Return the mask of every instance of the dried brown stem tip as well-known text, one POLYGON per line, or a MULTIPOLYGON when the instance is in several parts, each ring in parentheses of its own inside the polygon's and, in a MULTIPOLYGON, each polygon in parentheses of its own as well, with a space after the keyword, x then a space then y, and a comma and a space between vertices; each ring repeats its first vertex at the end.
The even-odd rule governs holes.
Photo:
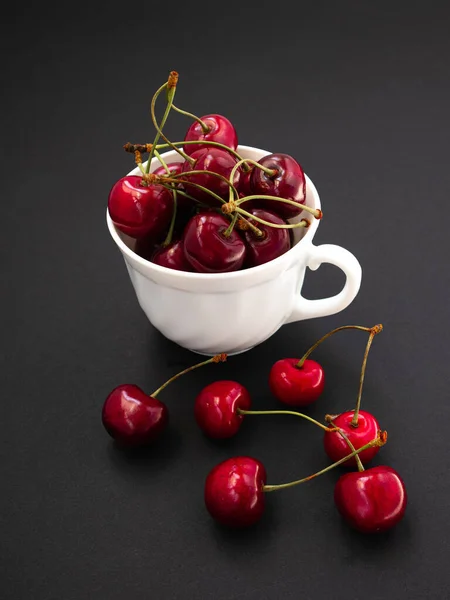
POLYGON ((238 219, 236 226, 238 229, 242 231, 246 231, 250 229, 249 223, 248 222, 243 220, 244 219, 238 219))
POLYGON ((144 144, 132 144, 128 141, 123 147, 126 152, 134 153, 136 152, 147 153, 151 152, 152 147, 152 143, 144 144))
POLYGON ((230 200, 229 202, 222 205, 221 209, 224 214, 230 214, 234 212, 236 210, 237 206, 235 201, 234 200, 230 200))
POLYGON ((159 176, 155 175, 152 173, 147 173, 142 175, 143 180, 147 183, 151 184, 158 183, 160 179, 159 176))
POLYGON ((377 443, 376 445, 380 447, 384 445, 387 441, 388 437, 387 431, 383 431, 379 430, 377 434, 377 443))
POLYGON ((167 84, 168 89, 175 88, 177 85, 178 80, 179 76, 178 72, 175 71, 171 71, 169 75, 169 76, 167 84))
POLYGON ((371 332, 374 336, 375 335, 379 333, 382 332, 383 328, 383 326, 382 324, 378 324, 371 328, 371 332))
POLYGON ((135 161, 137 165, 142 164, 142 156, 140 151, 136 150, 135 153, 135 161))
POLYGON ((223 353, 217 355, 212 358, 212 362, 217 363, 221 362, 225 362, 227 359, 227 354, 223 353))

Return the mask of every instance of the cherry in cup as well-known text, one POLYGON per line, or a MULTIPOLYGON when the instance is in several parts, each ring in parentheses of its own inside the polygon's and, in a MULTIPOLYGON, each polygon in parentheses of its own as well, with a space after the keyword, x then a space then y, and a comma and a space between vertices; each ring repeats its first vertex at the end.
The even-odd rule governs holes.
POLYGON ((260 222, 254 222, 261 234, 257 234, 252 230, 245 230, 244 235, 246 246, 246 253, 245 266, 249 268, 263 264, 275 259, 287 252, 291 247, 291 238, 289 230, 282 227, 287 224, 283 219, 274 213, 261 209, 254 208, 250 210, 250 214, 266 221, 270 222, 272 226, 265 225, 260 222), (278 225, 282 226, 276 227, 278 225))
POLYGON ((189 127, 185 135, 185 142, 203 142, 199 144, 185 144, 183 150, 188 155, 192 155, 195 151, 211 147, 208 142, 220 143, 236 151, 238 144, 238 139, 236 131, 232 123, 224 116, 217 114, 209 114, 196 119, 189 127))
POLYGON ((166 428, 168 421, 168 409, 157 397, 168 385, 183 375, 206 364, 222 362, 226 360, 226 354, 220 354, 186 369, 171 378, 151 394, 146 394, 139 386, 132 384, 119 385, 110 392, 103 405, 102 412, 102 422, 106 430, 115 441, 124 446, 143 446, 154 442, 166 428))

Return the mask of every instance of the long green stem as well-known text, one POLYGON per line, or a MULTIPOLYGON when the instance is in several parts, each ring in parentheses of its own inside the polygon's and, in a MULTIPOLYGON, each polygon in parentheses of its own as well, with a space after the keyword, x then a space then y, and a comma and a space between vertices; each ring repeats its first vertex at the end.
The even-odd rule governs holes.
POLYGON ((356 404, 351 424, 354 428, 358 427, 358 419, 361 402, 362 393, 365 374, 368 356, 373 340, 375 336, 380 330, 375 331, 371 330, 364 354, 360 376, 359 388, 358 393, 356 404))
POLYGON ((254 220, 262 224, 269 226, 273 228, 286 229, 291 229, 305 227, 309 227, 310 223, 306 219, 302 219, 300 222, 296 223, 277 224, 267 221, 248 212, 241 208, 237 207, 236 212, 245 216, 250 219, 254 220))
POLYGON ((334 329, 329 332, 312 345, 309 349, 298 362, 295 366, 300 369, 303 365, 305 361, 316 348, 320 345, 326 340, 333 335, 338 332, 349 329, 354 329, 367 332, 371 332, 373 328, 366 327, 355 325, 348 325, 346 326, 342 326, 334 329))
POLYGON ((175 224, 177 212, 177 191, 174 185, 171 190, 173 195, 173 211, 171 220, 169 228, 165 239, 161 246, 167 247, 172 241, 175 224))
POLYGON ((194 120, 200 124, 204 134, 209 133, 210 129, 200 118, 193 114, 187 111, 181 109, 173 105, 172 108, 177 112, 194 120))
MULTIPOLYGON (((346 442, 349 447, 351 452, 355 452, 355 448, 347 435, 342 429, 335 425, 335 430, 346 442)), ((359 472, 363 472, 365 470, 360 458, 356 453, 355 458, 359 472)), ((337 418, 330 415, 326 415, 325 420, 330 424, 334 425, 333 418, 337 418)))
POLYGON ((155 157, 157 157, 159 161, 164 168, 166 172, 166 173, 170 175, 170 170, 167 165, 167 164, 158 151, 154 149, 154 153, 155 157))
POLYGON ((270 492, 288 488, 307 482, 337 467, 365 450, 374 446, 382 446, 386 443, 387 437, 387 433, 383 431, 379 433, 375 439, 336 462, 313 474, 307 477, 287 483, 275 485, 265 485, 263 489, 266 492, 270 492))
MULTIPOLYGON (((205 145, 205 140, 192 140, 190 141, 185 141, 171 142, 167 144, 158 144, 157 149, 166 149, 170 147, 174 148, 178 146, 193 145, 198 145, 202 144, 205 145)), ((216 147, 224 150, 228 152, 234 156, 238 160, 243 160, 241 155, 239 155, 236 151, 225 145, 221 143, 208 140, 207 145, 209 147, 216 147)))
POLYGON ((157 90, 152 98, 150 111, 153 123, 156 129, 156 133, 146 166, 146 173, 149 173, 151 163, 159 138, 163 136, 162 129, 164 126, 170 112, 176 90, 176 86, 172 87, 168 89, 168 84, 167 82, 157 90), (168 90, 167 97, 167 105, 160 125, 158 125, 155 114, 155 109, 156 101, 161 92, 166 89, 168 90))
POLYGON ((237 413, 244 415, 292 415, 300 417, 309 421, 322 429, 327 432, 337 431, 335 427, 331 428, 324 425, 318 421, 307 415, 302 413, 293 411, 285 410, 276 410, 258 411, 238 409, 237 413))
POLYGON ((160 387, 156 391, 151 394, 152 397, 155 397, 171 383, 178 379, 180 377, 200 367, 204 366, 208 364, 213 363, 225 362, 227 358, 227 354, 218 354, 206 360, 192 366, 180 372, 171 378, 167 381, 160 387))
POLYGON ((321 219, 323 215, 322 211, 319 209, 314 209, 310 207, 291 200, 277 197, 269 195, 251 195, 242 198, 236 201, 236 204, 239 206, 245 202, 252 200, 256 200, 261 199, 270 200, 280 202, 291 205, 306 211, 313 215, 317 219, 321 219))
MULTIPOLYGON (((191 170, 172 176, 175 178, 179 177, 183 178, 187 176, 202 174, 215 177, 220 179, 229 186, 236 198, 240 197, 234 185, 224 176, 218 173, 212 171, 204 170, 191 170)), ((223 203, 226 201, 221 198, 221 202, 223 203)), ((186 183, 191 184, 188 180, 186 183)))

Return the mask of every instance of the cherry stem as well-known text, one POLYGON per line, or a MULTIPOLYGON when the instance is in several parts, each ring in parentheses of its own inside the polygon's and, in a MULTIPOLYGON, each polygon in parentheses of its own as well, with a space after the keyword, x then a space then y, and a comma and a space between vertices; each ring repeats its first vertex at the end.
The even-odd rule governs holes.
MULTIPOLYGON (((182 173, 172 176, 175 178, 179 177, 183 178, 186 176, 202 174, 210 175, 220 179, 226 183, 230 188, 237 198, 239 197, 238 193, 234 185, 224 176, 218 173, 212 171, 204 170, 192 170, 190 171, 186 171, 182 173)), ((222 198, 221 201, 223 203, 225 202, 222 198)), ((188 180, 186 183, 191 184, 188 180)))
MULTIPOLYGON (((306 219, 302 219, 300 222, 296 223, 277 224, 267 221, 248 212, 243 209, 236 207, 234 210, 238 213, 245 216, 250 219, 257 221, 257 222, 267 226, 279 229, 291 229, 304 227, 306 228, 310 226, 310 222, 306 219)), ((222 212, 228 212, 227 210, 222 212)))
POLYGON ((153 124, 157 132, 150 153, 147 163, 146 172, 149 173, 151 161, 153 155, 154 149, 158 142, 160 137, 174 150, 184 158, 188 162, 192 165, 195 161, 181 150, 174 145, 172 143, 164 134, 162 130, 172 107, 174 97, 176 89, 176 84, 172 87, 168 87, 168 82, 158 89, 152 99, 150 110, 153 124), (159 95, 164 89, 167 89, 167 103, 164 115, 159 126, 155 115, 155 107, 156 101, 159 95))
POLYGON ((166 173, 170 175, 170 170, 167 165, 167 164, 160 154, 155 148, 154 151, 154 156, 158 158, 159 161, 164 168, 166 172, 166 173))
MULTIPOLYGON (((151 163, 154 153, 156 144, 157 144, 161 136, 164 140, 168 142, 162 131, 171 109, 176 90, 176 83, 173 87, 169 87, 169 82, 165 82, 155 93, 151 101, 151 105, 150 110, 153 123, 156 129, 156 133, 149 155, 146 167, 146 173, 149 173, 151 163), (167 91, 167 105, 160 125, 158 125, 155 114, 155 108, 156 100, 165 88, 167 91)), ((173 73, 172 71, 169 77, 169 81, 173 73)))
POLYGON ((171 383, 178 379, 180 377, 200 367, 213 363, 225 362, 227 358, 227 354, 223 353, 214 356, 209 359, 189 367, 175 375, 167 381, 160 387, 156 391, 151 394, 152 397, 155 397, 171 383))
POLYGON ((204 134, 209 133, 210 129, 201 119, 195 115, 179 108, 174 105, 172 105, 173 110, 183 115, 193 119, 201 125, 204 134))
POLYGON ((238 414, 245 415, 292 415, 300 417, 307 420, 316 425, 325 431, 330 432, 336 431, 339 429, 336 427, 328 427, 324 425, 318 421, 307 415, 299 412, 284 410, 272 410, 262 411, 244 410, 238 408, 237 410, 238 414))
POLYGON ((235 213, 231 220, 230 224, 227 229, 223 232, 223 234, 225 237, 229 237, 231 234, 237 221, 239 215, 236 213, 235 213))
POLYGON ((262 488, 264 492, 270 492, 295 486, 299 484, 307 482, 337 467, 365 450, 375 446, 381 447, 387 442, 387 431, 379 431, 376 438, 375 438, 368 443, 336 462, 313 474, 307 477, 294 481, 282 484, 274 485, 266 485, 262 488))
POLYGON ((299 203, 288 199, 282 198, 277 197, 269 195, 251 195, 242 198, 236 201, 236 203, 238 206, 245 202, 250 200, 254 200, 263 199, 276 201, 285 203, 294 206, 298 208, 300 207, 311 214, 317 219, 322 219, 323 215, 322 211, 319 209, 314 209, 306 205, 299 204, 299 203))
POLYGON ((338 332, 343 330, 352 329, 368 332, 373 332, 376 328, 375 334, 380 332, 382 328, 381 324, 371 328, 355 325, 348 325, 336 328, 332 330, 326 334, 321 338, 312 346, 309 349, 303 356, 295 366, 300 369, 303 365, 305 361, 310 355, 320 344, 333 335, 338 332))
POLYGON ((176 217, 177 213, 177 191, 174 185, 171 189, 173 196, 173 211, 171 220, 169 228, 165 239, 161 246, 167 247, 172 241, 175 224, 176 217))
POLYGON ((351 424, 354 428, 358 427, 358 419, 361 402, 362 393, 365 374, 368 356, 371 345, 376 334, 380 333, 384 327, 380 324, 375 326, 371 330, 364 354, 361 371, 358 395, 354 412, 351 424))
POLYGON ((204 140, 193 140, 189 141, 184 141, 172 142, 169 144, 158 144, 157 149, 165 149, 169 147, 181 146, 190 145, 199 145, 201 144, 222 149, 228 152, 234 156, 238 160, 243 160, 241 156, 235 151, 231 148, 221 143, 208 140, 206 143, 204 140))
MULTIPOLYGON (((190 186, 192 186, 210 195, 214 198, 221 203, 222 203, 226 202, 221 197, 211 190, 201 185, 194 182, 186 182, 190 186)), ((179 183, 179 175, 171 175, 171 177, 164 177, 163 179, 167 181, 168 182, 175 183, 179 183)))
MULTIPOLYGON (((337 431, 346 442, 352 452, 354 452, 355 448, 345 432, 339 427, 335 426, 335 431, 337 431)), ((356 453, 355 458, 359 472, 363 472, 365 470, 360 458, 356 453)), ((337 416, 326 415, 325 420, 329 423, 334 425, 333 420, 337 416)))

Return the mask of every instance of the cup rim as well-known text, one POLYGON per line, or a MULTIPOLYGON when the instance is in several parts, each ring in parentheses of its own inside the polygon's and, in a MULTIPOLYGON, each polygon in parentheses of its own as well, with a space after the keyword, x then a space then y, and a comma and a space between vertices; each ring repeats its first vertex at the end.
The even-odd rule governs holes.
MULTIPOLYGON (((197 280, 204 281, 210 280, 215 281, 222 279, 235 280, 247 277, 250 275, 261 273, 270 268, 274 268, 295 255, 296 252, 300 252, 301 248, 305 246, 304 242, 311 241, 318 227, 320 220, 314 219, 304 235, 290 250, 276 258, 264 264, 236 271, 221 273, 205 273, 181 271, 155 264, 143 258, 129 248, 120 236, 110 216, 107 207, 106 214, 107 227, 112 238, 118 247, 122 254, 138 264, 143 268, 161 275, 169 275, 176 279, 185 279, 193 281, 197 280)), ((307 187, 311 190, 314 200, 313 204, 314 208, 321 209, 320 197, 314 184, 305 172, 307 187)), ((239 144, 237 148, 238 153, 247 152, 252 152, 263 153, 262 157, 272 153, 268 151, 258 148, 239 144)), ((169 151, 160 155, 166 160, 170 162, 170 158, 178 156, 177 151, 169 151)), ((138 174, 138 169, 134 169, 126 175, 131 175, 138 174)), ((158 163, 158 158, 153 158, 152 162, 158 163)))

